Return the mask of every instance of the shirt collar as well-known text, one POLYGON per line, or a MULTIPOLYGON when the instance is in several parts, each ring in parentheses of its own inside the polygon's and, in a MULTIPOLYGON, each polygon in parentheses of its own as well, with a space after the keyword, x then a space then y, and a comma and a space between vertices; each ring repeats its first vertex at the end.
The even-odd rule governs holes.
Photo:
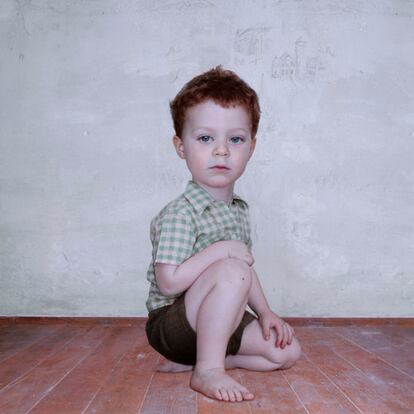
MULTIPOLYGON (((187 185, 184 193, 184 197, 189 201, 198 214, 200 214, 210 205, 217 201, 204 189, 194 181, 190 180, 187 185)), ((233 193, 233 197, 232 202, 240 202, 247 207, 247 203, 243 199, 237 195, 233 193)))

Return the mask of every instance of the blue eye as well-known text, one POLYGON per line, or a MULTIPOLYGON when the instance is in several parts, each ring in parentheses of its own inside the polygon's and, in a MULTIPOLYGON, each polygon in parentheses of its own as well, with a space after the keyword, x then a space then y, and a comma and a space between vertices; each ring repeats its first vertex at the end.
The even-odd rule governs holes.
POLYGON ((231 138, 231 142, 237 144, 241 142, 244 142, 245 140, 245 139, 239 136, 236 136, 231 138))
POLYGON ((208 143, 211 138, 210 136, 204 135, 205 136, 201 136, 196 139, 200 141, 202 142, 207 143, 208 143))

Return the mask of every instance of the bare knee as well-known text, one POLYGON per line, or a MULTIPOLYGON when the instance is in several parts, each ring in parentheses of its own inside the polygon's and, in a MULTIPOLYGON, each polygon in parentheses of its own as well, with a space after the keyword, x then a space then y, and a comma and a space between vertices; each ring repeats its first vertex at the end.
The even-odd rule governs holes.
POLYGON ((301 347, 299 341, 294 337, 292 341, 291 345, 287 345, 289 351, 287 355, 285 363, 279 368, 283 369, 287 369, 293 366, 300 357, 301 355, 301 347))
POLYGON ((235 288, 238 287, 245 288, 249 290, 251 286, 252 280, 252 274, 251 269, 249 265, 243 261, 237 259, 230 258, 226 259, 223 259, 217 262, 216 263, 218 267, 217 278, 216 283, 221 284, 230 285, 235 288))
POLYGON ((252 282, 252 272, 250 266, 246 263, 240 260, 231 258, 225 258, 217 261, 210 266, 207 272, 205 272, 200 276, 200 280, 203 279, 209 283, 214 285, 221 284, 231 284, 235 286, 242 285, 250 286, 252 282))
MULTIPOLYGON (((301 347, 299 341, 294 336, 291 345, 286 345, 284 349, 279 348, 275 348, 274 343, 271 345, 272 347, 267 354, 267 358, 277 366, 277 369, 286 369, 292 367, 301 356, 301 347)), ((268 342, 272 342, 271 340, 268 342)))

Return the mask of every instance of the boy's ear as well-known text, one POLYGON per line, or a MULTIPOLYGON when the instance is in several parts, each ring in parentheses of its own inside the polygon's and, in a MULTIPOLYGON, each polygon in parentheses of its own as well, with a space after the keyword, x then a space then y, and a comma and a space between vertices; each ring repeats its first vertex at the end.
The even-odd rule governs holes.
POLYGON ((183 143, 182 139, 176 135, 174 135, 173 138, 173 144, 177 153, 180 158, 185 159, 185 155, 183 143))

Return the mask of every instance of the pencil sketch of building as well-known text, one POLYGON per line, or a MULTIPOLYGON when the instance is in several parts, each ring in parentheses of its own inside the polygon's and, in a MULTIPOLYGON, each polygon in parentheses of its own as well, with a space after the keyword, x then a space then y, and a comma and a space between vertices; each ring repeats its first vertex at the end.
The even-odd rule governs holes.
POLYGON ((273 61, 272 68, 272 76, 275 78, 289 79, 293 79, 295 72, 295 66, 296 68, 295 62, 289 54, 285 52, 279 57, 275 57, 273 61))
POLYGON ((266 28, 248 28, 250 29, 242 30, 238 29, 236 32, 234 44, 234 49, 237 54, 237 59, 238 63, 252 63, 257 64, 259 60, 262 56, 264 51, 263 38, 264 34, 269 30, 266 28))
POLYGON ((325 66, 322 60, 321 56, 308 56, 307 51, 307 42, 300 38, 295 41, 294 55, 286 52, 279 56, 275 56, 272 63, 272 77, 276 79, 285 80, 314 80, 320 71, 324 70, 325 66))

